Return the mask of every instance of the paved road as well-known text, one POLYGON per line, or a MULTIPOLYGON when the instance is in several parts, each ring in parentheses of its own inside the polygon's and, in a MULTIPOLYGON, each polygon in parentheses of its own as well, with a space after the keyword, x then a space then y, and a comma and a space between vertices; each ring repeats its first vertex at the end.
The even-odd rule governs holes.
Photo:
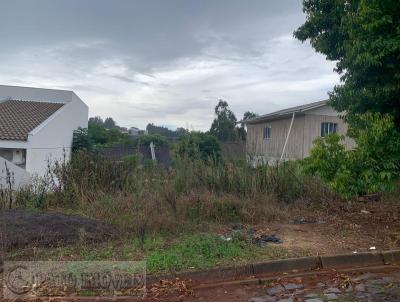
POLYGON ((368 270, 344 272, 328 271, 312 273, 306 276, 297 277, 281 278, 266 281, 262 284, 228 284, 214 287, 195 290, 195 296, 185 298, 184 300, 191 301, 228 301, 232 302, 236 301, 255 302, 293 302, 300 301, 315 302, 336 301, 340 302, 349 301, 358 301, 362 302, 377 301, 400 301, 400 267, 381 267, 368 270))

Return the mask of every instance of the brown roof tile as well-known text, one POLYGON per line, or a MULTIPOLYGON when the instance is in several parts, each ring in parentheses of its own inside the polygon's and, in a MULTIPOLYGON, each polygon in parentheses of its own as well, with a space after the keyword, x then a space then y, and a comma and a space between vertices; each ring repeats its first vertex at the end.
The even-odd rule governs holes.
POLYGON ((30 132, 42 123, 65 104, 59 103, 40 102, 32 101, 8 100, 6 101, 0 102, 0 140, 11 140, 26 141, 30 132))

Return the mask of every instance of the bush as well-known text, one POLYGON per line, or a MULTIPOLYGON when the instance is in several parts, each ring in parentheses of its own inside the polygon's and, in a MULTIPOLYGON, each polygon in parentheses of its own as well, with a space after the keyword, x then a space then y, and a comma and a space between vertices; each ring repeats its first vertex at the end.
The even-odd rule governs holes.
POLYGON ((88 129, 86 128, 78 128, 78 129, 74 131, 73 135, 72 152, 75 152, 81 150, 92 150, 93 146, 93 143, 88 134, 88 129))
POLYGON ((196 132, 192 132, 181 137, 177 146, 176 147, 176 154, 181 157, 187 157, 191 159, 201 159, 206 161, 210 160, 217 161, 221 159, 221 147, 217 139, 213 136, 209 134, 205 133, 196 132))
POLYGON ((328 183, 332 182, 341 167, 343 166, 346 159, 346 152, 344 144, 342 142, 345 136, 340 136, 336 134, 331 134, 324 138, 318 138, 313 142, 314 146, 310 153, 310 156, 304 160, 304 171, 309 174, 315 175, 319 177, 324 181, 328 183))
POLYGON ((138 154, 132 154, 130 155, 129 155, 122 157, 123 162, 127 164, 133 168, 137 168, 141 161, 141 156, 138 154))
POLYGON ((304 169, 307 173, 318 176, 332 188, 343 196, 349 198, 353 196, 380 192, 392 189, 396 181, 400 179, 400 134, 396 129, 393 119, 389 116, 369 113, 359 116, 349 130, 349 135, 356 140, 357 146, 355 149, 346 151, 342 143, 343 138, 336 135, 331 135, 323 139, 317 139, 309 157, 304 162, 304 169))

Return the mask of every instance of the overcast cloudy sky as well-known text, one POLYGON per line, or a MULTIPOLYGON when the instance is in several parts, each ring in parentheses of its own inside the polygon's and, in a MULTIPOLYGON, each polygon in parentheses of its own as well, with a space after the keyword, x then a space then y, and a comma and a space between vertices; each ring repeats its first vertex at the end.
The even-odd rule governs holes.
POLYGON ((171 127, 189 127, 195 130, 207 130, 213 118, 213 111, 218 99, 226 99, 239 119, 248 110, 261 114, 298 104, 324 99, 339 78, 333 71, 334 63, 326 61, 323 56, 315 53, 308 43, 303 44, 293 38, 293 31, 305 20, 300 0, 120 0, 116 1, 90 0, 0 0, 0 84, 66 89, 75 91, 90 107, 90 115, 111 116, 122 126, 138 126, 143 128, 150 122, 171 127))

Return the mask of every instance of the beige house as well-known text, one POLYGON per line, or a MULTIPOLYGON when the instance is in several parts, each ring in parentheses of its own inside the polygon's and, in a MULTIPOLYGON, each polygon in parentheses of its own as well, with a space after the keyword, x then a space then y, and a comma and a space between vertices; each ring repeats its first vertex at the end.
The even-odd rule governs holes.
MULTIPOLYGON (((317 138, 331 133, 346 134, 347 130, 347 125, 341 118, 338 112, 328 105, 327 101, 320 101, 278 111, 264 115, 245 121, 247 129, 247 135, 246 150, 248 155, 253 159, 261 160, 269 163, 281 160, 296 159, 301 159, 308 156, 313 145, 313 141, 317 138)), ((346 137, 345 142, 346 148, 352 148, 355 144, 351 138, 346 137)))

